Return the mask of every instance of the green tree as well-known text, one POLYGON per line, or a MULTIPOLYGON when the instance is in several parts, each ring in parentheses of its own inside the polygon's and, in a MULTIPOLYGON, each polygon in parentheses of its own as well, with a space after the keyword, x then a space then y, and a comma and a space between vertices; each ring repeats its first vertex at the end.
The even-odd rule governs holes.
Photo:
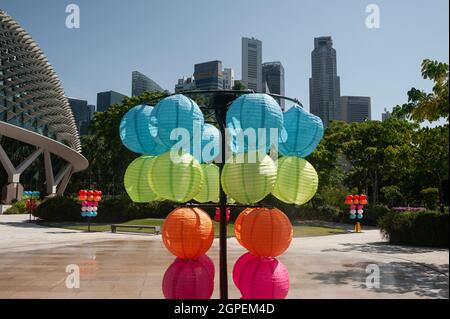
POLYGON ((422 173, 428 182, 428 187, 435 187, 438 189, 441 211, 444 211, 444 184, 449 178, 449 125, 440 126, 433 128, 423 128, 416 135, 417 151, 415 152, 416 168, 419 173, 422 173))
POLYGON ((426 120, 432 122, 440 119, 441 118, 446 118, 448 123, 449 117, 449 65, 441 62, 425 59, 422 63, 422 75, 424 79, 429 79, 434 82, 432 93, 428 93, 424 91, 413 88, 408 92, 408 103, 394 107, 393 115, 397 117, 405 117, 421 123, 426 120))
POLYGON ((90 135, 82 137, 82 141, 83 155, 89 160, 90 164, 89 168, 85 171, 74 175, 69 186, 69 191, 74 192, 81 188, 86 188, 93 187, 101 189, 106 194, 110 194, 114 195, 123 193, 123 177, 126 169, 131 161, 135 159, 139 155, 128 150, 122 143, 119 134, 119 128, 121 119, 130 108, 140 104, 145 104, 154 105, 161 99, 166 96, 166 93, 156 92, 146 92, 143 95, 129 98, 125 98, 122 104, 113 104, 104 112, 100 112, 96 113, 94 118, 90 125, 90 135))
POLYGON ((234 83, 233 90, 245 90, 247 89, 246 85, 241 81, 237 80, 234 83))

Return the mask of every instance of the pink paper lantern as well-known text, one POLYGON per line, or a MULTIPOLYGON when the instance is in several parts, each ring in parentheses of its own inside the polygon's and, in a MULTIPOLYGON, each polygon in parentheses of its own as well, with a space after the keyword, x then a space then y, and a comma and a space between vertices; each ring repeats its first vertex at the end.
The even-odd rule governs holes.
POLYGON ((237 288, 239 289, 239 277, 242 270, 248 262, 252 260, 257 257, 248 252, 247 253, 238 258, 238 259, 234 265, 233 272, 233 281, 237 288))
POLYGON ((242 296, 242 299, 284 299, 288 293, 290 285, 289 274, 287 268, 275 258, 245 257, 236 262, 242 265, 235 265, 233 272, 233 278, 237 284, 242 296))
POLYGON ((165 273, 162 284, 163 293, 166 299, 210 299, 212 295, 214 287, 214 265, 211 259, 208 256, 204 255, 195 260, 185 260, 178 258, 172 263, 165 273))

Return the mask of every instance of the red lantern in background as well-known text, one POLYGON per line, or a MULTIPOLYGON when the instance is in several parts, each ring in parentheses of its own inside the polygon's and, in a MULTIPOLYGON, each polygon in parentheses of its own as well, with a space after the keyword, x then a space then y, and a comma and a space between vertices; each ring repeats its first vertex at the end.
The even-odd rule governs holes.
POLYGON ((353 198, 353 204, 359 204, 359 195, 354 195, 353 198))
POLYGON ((367 200, 367 196, 363 194, 362 194, 359 196, 360 200, 360 204, 365 205, 367 205, 368 204, 367 200))
MULTIPOLYGON (((217 206, 215 213, 214 219, 216 222, 220 222, 220 215, 221 209, 218 207, 217 206)), ((230 219, 230 208, 226 208, 226 221, 228 222, 230 219)))
POLYGON ((348 205, 352 205, 353 203, 353 196, 351 195, 347 195, 345 198, 345 204, 348 205))

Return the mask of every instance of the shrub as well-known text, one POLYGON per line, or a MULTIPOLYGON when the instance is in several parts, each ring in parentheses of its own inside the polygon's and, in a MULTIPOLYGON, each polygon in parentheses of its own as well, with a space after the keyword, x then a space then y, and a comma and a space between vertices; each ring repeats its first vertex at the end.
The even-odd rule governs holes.
POLYGON ((26 201, 17 201, 13 203, 12 206, 5 211, 4 214, 10 214, 8 215, 17 214, 27 214, 28 212, 26 209, 26 201))
POLYGON ((436 188, 426 188, 421 191, 422 199, 425 205, 428 209, 432 210, 436 208, 439 201, 439 190, 436 188))
MULTIPOLYGON (((104 223, 126 222, 133 219, 150 218, 165 218, 175 207, 174 203, 168 201, 147 203, 133 203, 126 194, 125 196, 106 198, 100 202, 97 217, 93 218, 91 222, 104 223)), ((76 198, 68 197, 54 197, 43 202, 37 209, 34 215, 39 218, 47 221, 68 222, 81 222, 86 220, 81 215, 81 207, 80 203, 76 198)))
POLYGON ((397 244, 421 246, 444 247, 449 247, 449 214, 432 211, 424 211, 422 212, 390 212, 382 217, 378 223, 384 236, 389 239, 390 244, 397 244))
POLYGON ((62 197, 58 196, 45 200, 39 205, 38 205, 36 210, 33 214, 34 216, 47 221, 81 221, 81 215, 80 203, 76 199, 69 197, 62 197))
POLYGON ((378 220, 391 211, 390 210, 389 208, 383 205, 377 205, 379 204, 375 205, 370 205, 364 206, 364 216, 362 222, 364 225, 377 226, 378 222, 378 220))

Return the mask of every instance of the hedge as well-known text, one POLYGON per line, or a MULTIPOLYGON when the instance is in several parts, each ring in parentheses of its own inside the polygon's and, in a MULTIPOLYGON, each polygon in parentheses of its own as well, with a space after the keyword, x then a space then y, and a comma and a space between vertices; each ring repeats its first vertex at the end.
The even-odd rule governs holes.
MULTIPOLYGON (((106 223, 125 222, 133 219, 150 218, 164 218, 174 209, 175 204, 167 201, 142 204, 133 203, 127 195, 119 197, 108 198, 101 201, 99 205, 97 217, 92 219, 93 222, 106 223)), ((46 221, 61 222, 80 222, 85 220, 81 215, 81 207, 80 203, 76 198, 70 197, 56 197, 43 201, 36 209, 34 216, 46 221)))
POLYGON ((419 246, 444 247, 449 247, 449 214, 432 211, 423 211, 421 212, 389 212, 380 219, 378 224, 384 236, 388 239, 391 244, 397 244, 419 246))

